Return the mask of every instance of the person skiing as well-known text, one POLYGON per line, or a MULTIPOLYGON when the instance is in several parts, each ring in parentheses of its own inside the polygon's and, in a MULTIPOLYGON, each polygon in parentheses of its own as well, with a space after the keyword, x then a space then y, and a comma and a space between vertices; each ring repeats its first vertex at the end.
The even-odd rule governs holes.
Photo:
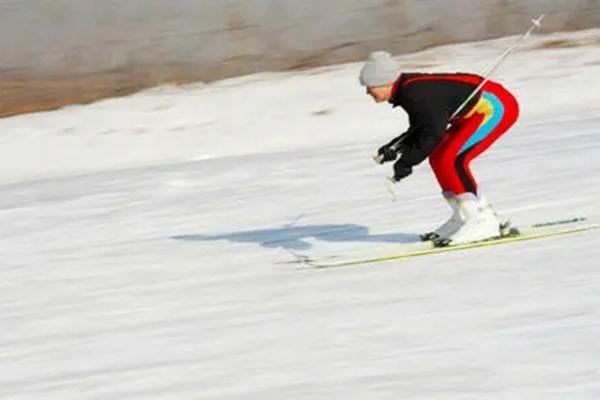
POLYGON ((484 80, 482 76, 465 73, 401 73, 399 64, 386 52, 378 51, 370 54, 360 72, 359 81, 376 103, 389 102, 394 107, 400 106, 408 113, 409 129, 378 149, 379 160, 383 163, 394 161, 394 181, 398 182, 410 175, 415 167, 427 158, 441 188, 443 196, 452 209, 452 216, 433 231, 421 235, 422 240, 433 240, 435 245, 442 246, 479 241, 500 236, 503 227, 491 205, 479 191, 477 183, 470 168, 470 162, 485 151, 515 123, 519 115, 519 105, 514 96, 499 83, 489 80, 451 121, 451 117, 484 80))

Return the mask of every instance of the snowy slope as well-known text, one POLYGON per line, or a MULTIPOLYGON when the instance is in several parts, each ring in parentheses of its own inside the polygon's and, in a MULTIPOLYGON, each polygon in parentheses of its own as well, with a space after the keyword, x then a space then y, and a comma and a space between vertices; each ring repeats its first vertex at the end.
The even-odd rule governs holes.
MULTIPOLYGON (((383 183, 390 169, 375 165, 369 157, 378 146, 406 126, 405 115, 384 105, 373 105, 357 84, 358 63, 290 74, 262 74, 204 85, 157 89, 88 106, 0 120, 0 158, 5 162, 0 177, 0 399, 600 399, 600 260, 599 232, 365 267, 316 272, 292 263, 292 252, 311 255, 376 248, 411 239, 447 216, 432 175, 425 164, 397 188, 398 202, 392 203, 383 183)), ((522 101, 522 120, 474 167, 484 189, 501 213, 522 224, 578 215, 600 222, 600 94, 600 30, 537 37, 510 58, 497 77, 522 101)), ((480 70, 515 38, 432 49, 399 58, 409 70, 480 70)))

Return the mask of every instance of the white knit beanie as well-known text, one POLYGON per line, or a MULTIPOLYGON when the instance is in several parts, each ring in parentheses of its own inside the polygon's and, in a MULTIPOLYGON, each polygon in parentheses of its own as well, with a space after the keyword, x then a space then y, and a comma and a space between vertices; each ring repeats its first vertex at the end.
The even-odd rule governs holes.
POLYGON ((360 72, 359 81, 362 86, 375 87, 388 85, 394 82, 398 77, 400 73, 400 65, 394 60, 393 60, 390 53, 382 51, 371 52, 360 72))

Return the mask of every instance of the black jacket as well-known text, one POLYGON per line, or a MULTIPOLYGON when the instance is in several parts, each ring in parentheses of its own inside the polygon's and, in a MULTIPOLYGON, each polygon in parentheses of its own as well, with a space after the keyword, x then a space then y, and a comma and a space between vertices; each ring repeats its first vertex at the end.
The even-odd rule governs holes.
MULTIPOLYGON (((390 102, 394 107, 400 106, 408 113, 409 121, 409 127, 406 138, 403 142, 401 160, 406 166, 413 166, 419 164, 429 156, 440 142, 447 128, 451 116, 478 86, 484 79, 479 75, 457 73, 439 74, 403 73, 395 84, 390 102)), ((462 110, 455 120, 467 114, 477 102, 481 94, 479 92, 462 110)))

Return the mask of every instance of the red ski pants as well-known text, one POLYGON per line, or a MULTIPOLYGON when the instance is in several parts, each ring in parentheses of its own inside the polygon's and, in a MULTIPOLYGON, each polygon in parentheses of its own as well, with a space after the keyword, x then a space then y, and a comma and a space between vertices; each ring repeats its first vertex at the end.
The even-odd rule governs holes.
POLYGON ((472 110, 465 116, 455 122, 444 135, 441 142, 431 154, 429 158, 430 164, 441 187, 444 192, 450 192, 455 195, 459 195, 469 192, 477 195, 477 183, 470 169, 470 162, 486 150, 516 122, 519 114, 519 106, 513 95, 499 84, 494 82, 488 82, 483 86, 481 98, 472 110))

